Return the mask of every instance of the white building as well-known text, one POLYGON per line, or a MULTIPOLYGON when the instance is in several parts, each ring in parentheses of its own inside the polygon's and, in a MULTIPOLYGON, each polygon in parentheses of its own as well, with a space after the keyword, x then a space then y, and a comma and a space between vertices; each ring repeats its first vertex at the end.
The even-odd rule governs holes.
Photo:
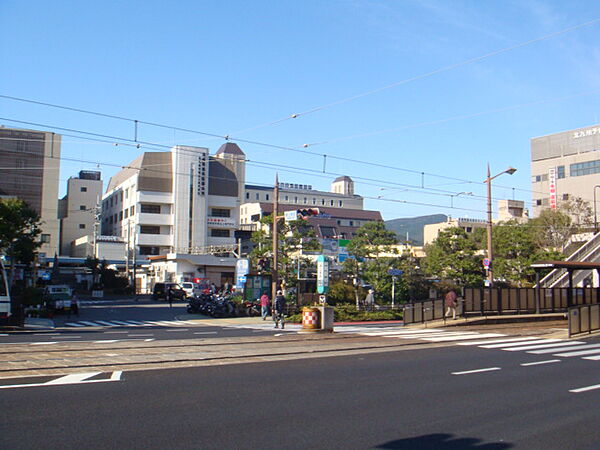
POLYGON ((88 235, 94 236, 96 216, 102 193, 102 187, 101 173, 97 171, 80 171, 78 177, 70 177, 67 183, 67 192, 64 198, 59 201, 59 208, 58 212, 60 221, 60 255, 69 256, 75 256, 72 252, 72 248, 75 240, 88 235))
MULTIPOLYGON (((209 156, 208 148, 177 146, 167 152, 146 152, 121 171, 111 178, 102 202, 102 234, 121 236, 138 259, 161 255, 199 255, 207 258, 214 253, 221 254, 231 267, 235 267, 235 259, 228 256, 236 247, 234 233, 239 223, 239 207, 241 203, 245 178, 245 155, 235 143, 226 143, 220 147, 214 157, 209 156)), ((197 261, 198 271, 190 271, 181 264, 170 265, 168 271, 162 271, 168 280, 179 281, 192 276, 203 277, 201 261, 197 261)), ((223 281, 219 280, 212 280, 219 285, 223 281)))

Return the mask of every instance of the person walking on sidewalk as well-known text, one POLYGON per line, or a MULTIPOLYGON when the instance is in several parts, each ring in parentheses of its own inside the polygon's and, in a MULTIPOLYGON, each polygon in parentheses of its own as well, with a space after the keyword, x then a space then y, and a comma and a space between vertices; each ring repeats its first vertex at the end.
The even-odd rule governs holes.
POLYGON ((286 301, 283 295, 281 290, 279 290, 275 299, 274 304, 274 309, 273 318, 275 322, 275 328, 279 328, 279 324, 281 323, 281 328, 284 329, 285 325, 284 315, 285 305, 286 301))
POLYGON ((454 290, 451 289, 451 290, 446 293, 445 298, 445 304, 447 308, 444 318, 448 317, 452 311, 452 317, 454 321, 456 318, 457 296, 457 295, 454 290))
POLYGON ((263 292, 262 296, 260 297, 261 313, 263 322, 267 317, 269 313, 270 298, 268 296, 266 292, 263 292))

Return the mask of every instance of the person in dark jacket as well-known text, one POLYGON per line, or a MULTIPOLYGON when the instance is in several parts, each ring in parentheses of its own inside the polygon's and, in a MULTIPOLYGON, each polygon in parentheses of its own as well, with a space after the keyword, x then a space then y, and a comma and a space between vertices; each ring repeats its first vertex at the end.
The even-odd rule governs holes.
POLYGON ((274 303, 274 309, 273 318, 275 322, 275 328, 279 328, 279 324, 281 323, 281 327, 283 330, 285 326, 284 313, 286 301, 280 289, 277 293, 274 303))

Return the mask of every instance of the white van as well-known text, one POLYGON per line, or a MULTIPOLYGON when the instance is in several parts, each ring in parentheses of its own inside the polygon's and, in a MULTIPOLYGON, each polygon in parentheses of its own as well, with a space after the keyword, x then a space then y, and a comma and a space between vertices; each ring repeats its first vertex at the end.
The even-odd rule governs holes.
POLYGON ((6 319, 11 316, 11 299, 9 290, 7 273, 1 259, 0 262, 0 319, 6 319))
POLYGON ((67 285, 49 285, 45 287, 43 297, 46 304, 49 308, 56 310, 69 310, 71 305, 71 288, 67 285))

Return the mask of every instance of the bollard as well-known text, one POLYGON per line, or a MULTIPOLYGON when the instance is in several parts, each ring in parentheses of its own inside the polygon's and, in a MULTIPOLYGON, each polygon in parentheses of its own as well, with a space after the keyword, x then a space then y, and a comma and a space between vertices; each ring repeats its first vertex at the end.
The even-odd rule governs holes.
POLYGON ((315 307, 302 307, 302 331, 311 332, 315 332, 319 331, 321 327, 320 322, 320 313, 319 308, 315 307))

